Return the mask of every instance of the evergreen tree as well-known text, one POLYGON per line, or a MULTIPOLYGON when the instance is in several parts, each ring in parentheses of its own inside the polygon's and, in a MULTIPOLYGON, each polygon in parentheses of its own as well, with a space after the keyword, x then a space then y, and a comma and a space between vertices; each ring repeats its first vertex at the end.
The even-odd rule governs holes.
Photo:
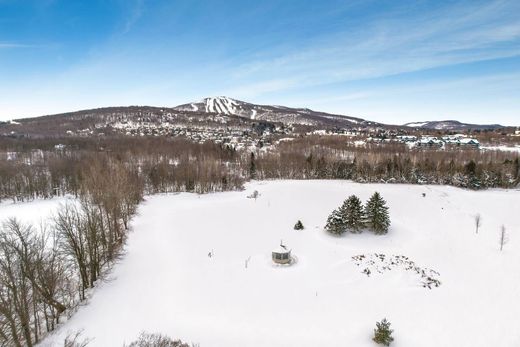
POLYGON ((304 228, 304 227, 301 221, 299 220, 298 220, 294 227, 295 230, 303 230, 304 228))
POLYGON ((382 345, 388 346, 393 342, 394 338, 391 336, 393 332, 390 328, 391 323, 386 320, 386 318, 385 318, 380 322, 376 322, 376 329, 374 329, 374 334, 373 341, 374 341, 379 344, 384 344, 382 345))
POLYGON ((325 228, 327 231, 333 234, 342 234, 345 230, 345 224, 341 214, 339 210, 336 209, 329 215, 325 228))
POLYGON ((362 204, 361 200, 355 195, 351 195, 343 204, 340 208, 340 212, 345 223, 345 227, 353 233, 360 233, 364 225, 364 216, 362 204))
POLYGON ((472 159, 471 161, 467 163, 464 167, 464 168, 466 174, 467 180, 466 186, 471 189, 478 189, 482 186, 480 180, 477 175, 477 165, 472 159))
POLYGON ((255 155, 252 151, 251 153, 250 158, 250 165, 249 170, 250 178, 252 179, 256 179, 256 170, 255 155))
POLYGON ((466 165, 465 163, 464 169, 466 174, 471 176, 476 174, 476 170, 477 166, 474 160, 470 160, 466 165))
POLYGON ((385 201, 377 191, 372 196, 367 203, 365 207, 365 212, 366 222, 367 226, 377 234, 383 234, 387 233, 390 225, 390 221, 389 217, 388 208, 385 201))

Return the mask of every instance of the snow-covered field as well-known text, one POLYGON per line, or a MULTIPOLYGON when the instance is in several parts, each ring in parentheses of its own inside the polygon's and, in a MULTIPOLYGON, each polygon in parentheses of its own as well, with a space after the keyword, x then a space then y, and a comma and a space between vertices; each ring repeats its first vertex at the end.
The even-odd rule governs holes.
POLYGON ((96 289, 90 301, 54 334, 44 341, 43 346, 58 346, 68 332, 83 330, 83 336, 93 338, 89 346, 120 346, 135 339, 140 331, 159 332, 202 346, 376 346, 371 340, 375 323, 385 317, 391 321, 395 339, 394 347, 505 347, 520 346, 520 221, 518 217, 520 194, 518 190, 492 190, 476 192, 441 186, 359 184, 342 181, 276 181, 250 183, 245 191, 205 195, 183 194, 148 197, 141 207, 128 240, 127 253, 111 273, 110 278, 96 289), (322 231, 328 214, 351 194, 357 194, 364 202, 377 189, 388 202, 392 221, 390 232, 383 237, 367 233, 333 237, 322 231), (271 262, 271 250, 279 245, 280 239, 292 249, 297 261, 292 267, 276 267, 271 262), (415 269, 436 277, 441 283, 440 287, 423 288, 423 279, 415 269), (504 224, 511 240, 499 251, 499 229, 504 224), (483 216, 480 232, 475 234, 474 216, 477 212, 483 216), (305 226, 303 231, 293 231, 293 225, 300 218, 305 226), (255 190, 261 193, 257 200, 245 198, 255 190), (370 267, 370 277, 362 272, 370 267))
POLYGON ((2 222, 9 218, 15 218, 25 223, 29 223, 38 228, 43 223, 48 222, 51 215, 57 211, 61 204, 74 201, 74 197, 69 196, 50 199, 40 199, 27 202, 20 202, 14 203, 10 200, 7 200, 0 202, 0 222, 2 222))

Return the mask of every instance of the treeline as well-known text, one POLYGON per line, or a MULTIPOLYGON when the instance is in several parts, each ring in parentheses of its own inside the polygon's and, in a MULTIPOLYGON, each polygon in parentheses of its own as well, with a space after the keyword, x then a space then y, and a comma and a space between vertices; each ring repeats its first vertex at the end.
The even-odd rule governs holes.
POLYGON ((491 151, 465 150, 442 151, 436 150, 412 150, 401 144, 378 146, 358 147, 347 144, 345 140, 340 140, 332 138, 318 139, 303 138, 290 142, 281 143, 277 151, 269 152, 250 158, 251 176, 261 179, 346 179, 361 182, 408 183, 415 184, 441 184, 474 189, 497 187, 507 188, 517 186, 520 181, 520 166, 518 154, 509 152, 491 151))
POLYGON ((143 196, 143 185, 136 173, 117 160, 91 162, 78 188, 79 195, 75 202, 62 206, 49 221, 38 229, 31 225, 26 225, 15 219, 4 221, 0 228, 0 346, 34 346, 46 333, 55 329, 62 316, 85 298, 85 291, 94 286, 96 282, 117 258, 122 248, 127 234, 129 220, 135 215, 137 207, 143 196))
POLYGON ((38 198, 48 198, 69 193, 77 196, 82 185, 92 165, 102 165, 108 161, 119 161, 126 169, 132 171, 141 183, 145 194, 185 191, 201 193, 241 189, 244 180, 240 168, 240 157, 234 150, 210 143, 200 144, 178 139, 121 137, 101 139, 93 138, 35 139, 1 139, 0 144, 0 155, 4 156, 0 162, 0 199, 11 199, 15 201, 23 201, 38 198))
POLYGON ((240 189, 246 179, 347 179, 359 182, 409 183, 416 184, 443 184, 474 189, 493 187, 515 187, 520 181, 520 165, 517 153, 494 151, 462 150, 443 151, 435 150, 415 150, 399 144, 371 145, 358 147, 346 141, 344 137, 305 137, 281 143, 271 150, 237 151, 227 146, 207 142, 200 144, 177 138, 153 137, 121 137, 82 138, 72 137, 57 139, 20 139, 0 138, 0 172, 0 200, 9 199, 16 201, 50 197, 69 193, 77 196, 89 169, 94 162, 117 161, 134 173, 141 183, 145 194, 185 191, 202 193, 240 189))

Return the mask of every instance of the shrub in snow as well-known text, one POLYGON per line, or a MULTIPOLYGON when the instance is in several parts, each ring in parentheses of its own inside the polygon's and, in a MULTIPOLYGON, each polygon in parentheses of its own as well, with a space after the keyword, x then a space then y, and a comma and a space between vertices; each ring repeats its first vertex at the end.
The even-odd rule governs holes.
POLYGON ((345 224, 342 215, 339 210, 336 209, 329 215, 325 228, 330 233, 339 235, 345 232, 345 224))
POLYGON ((419 278, 419 283, 424 288, 431 289, 435 287, 439 287, 442 284, 438 278, 440 275, 437 271, 427 268, 420 267, 413 261, 403 255, 388 255, 375 253, 373 254, 363 254, 351 257, 355 264, 355 265, 364 267, 362 273, 368 276, 372 274, 382 274, 391 270, 409 272, 417 274, 419 278))
POLYGON ((170 337, 155 333, 154 334, 142 332, 139 336, 137 340, 131 343, 128 347, 190 347, 189 345, 179 340, 172 340, 170 337))
POLYGON ((259 193, 256 189, 252 194, 247 196, 247 198, 251 198, 256 200, 259 196, 259 193))
POLYGON ((299 220, 298 220, 294 227, 294 230, 303 230, 304 228, 304 227, 301 221, 299 220))
POLYGON ((351 195, 343 204, 340 208, 340 212, 346 228, 352 232, 357 233, 361 232, 364 225, 364 216, 363 209, 361 201, 357 196, 351 195))
POLYGON ((373 341, 374 341, 379 344, 384 344, 382 345, 388 346, 393 342, 394 338, 391 336, 393 332, 390 328, 391 323, 386 320, 386 318, 385 318, 380 322, 376 322, 376 329, 374 329, 374 334, 373 341))
POLYGON ((372 196, 367 203, 365 207, 365 212, 366 222, 367 226, 377 234, 386 234, 390 225, 390 221, 389 217, 388 208, 385 201, 377 191, 372 196))
POLYGON ((63 343, 63 347, 84 347, 88 345, 90 341, 90 339, 85 339, 81 338, 81 336, 82 332, 80 331, 73 334, 69 334, 65 339, 63 343))

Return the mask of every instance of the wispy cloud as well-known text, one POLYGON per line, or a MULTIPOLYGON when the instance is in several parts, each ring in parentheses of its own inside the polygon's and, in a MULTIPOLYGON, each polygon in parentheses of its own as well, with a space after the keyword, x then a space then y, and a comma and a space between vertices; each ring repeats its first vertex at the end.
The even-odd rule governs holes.
POLYGON ((450 65, 516 56, 520 56, 520 21, 516 14, 520 12, 520 2, 516 1, 497 0, 483 4, 459 4, 429 12, 418 16, 408 17, 403 13, 395 14, 366 23, 363 27, 321 38, 288 52, 281 52, 268 59, 254 60, 233 69, 232 75, 238 80, 245 79, 253 79, 267 80, 275 75, 277 79, 289 79, 301 86, 308 86, 386 76, 450 65))
POLYGON ((0 49, 4 49, 23 48, 33 48, 38 46, 36 45, 25 44, 13 42, 0 42, 0 49))
POLYGON ((145 0, 134 0, 129 13, 126 17, 124 22, 123 31, 122 33, 125 34, 129 32, 135 24, 136 24, 143 14, 145 2, 145 0))

